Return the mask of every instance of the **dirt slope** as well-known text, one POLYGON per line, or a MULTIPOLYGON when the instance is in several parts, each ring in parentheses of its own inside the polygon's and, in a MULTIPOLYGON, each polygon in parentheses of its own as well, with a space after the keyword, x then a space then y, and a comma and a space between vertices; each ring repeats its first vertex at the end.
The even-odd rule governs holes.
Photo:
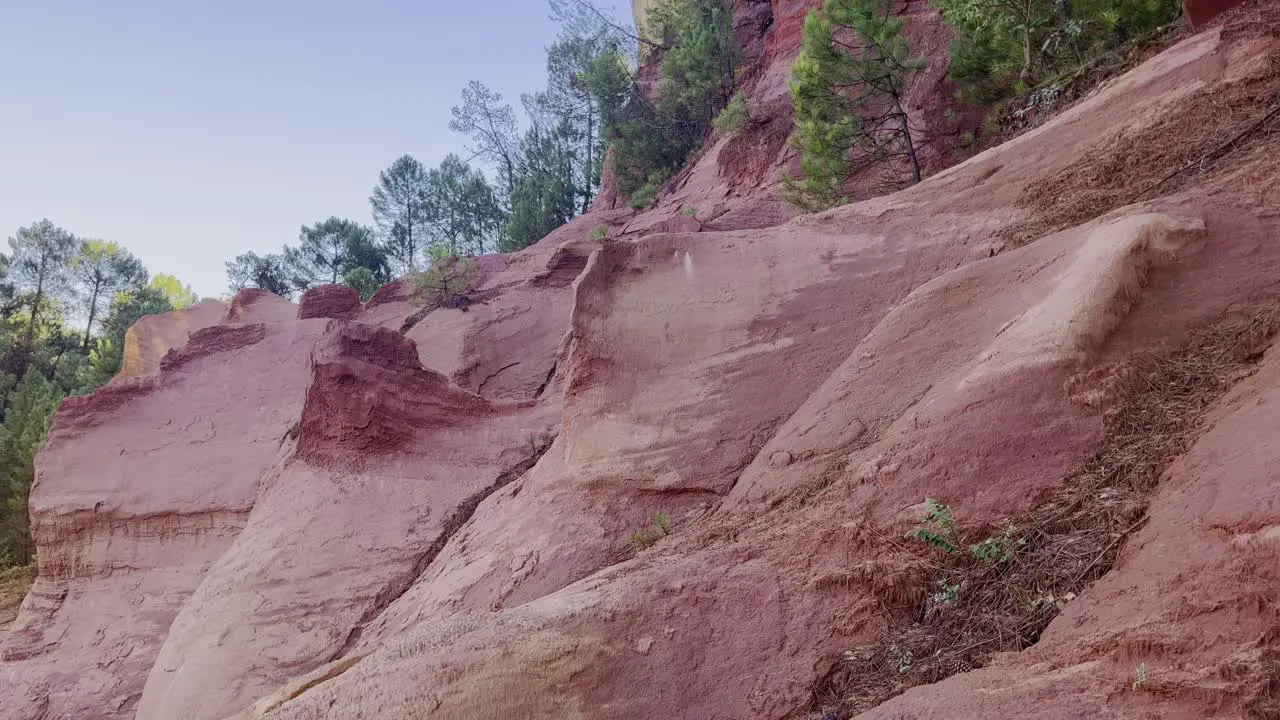
MULTIPOLYGON (((333 289, 298 307, 249 292, 145 375, 64 405, 40 459, 32 499, 40 573, 0 652, 0 706, 23 720, 77 718, 754 718, 1276 717, 1280 706, 1277 534, 1280 485, 1270 457, 1280 370, 1272 356, 1280 294, 1280 146, 1270 124, 1241 135, 1277 103, 1280 19, 1271 5, 1253 5, 1119 78, 1054 121, 900 193, 783 223, 767 187, 730 192, 720 165, 695 166, 683 187, 647 216, 603 210, 576 220, 525 252, 483 259, 466 309, 416 305, 409 282, 393 283, 358 310, 333 289), (973 646, 894 656, 892 666, 858 665, 904 633, 927 631, 978 587, 957 582, 955 600, 930 600, 966 566, 902 537, 920 524, 925 497, 948 503, 963 535, 977 539, 1048 516, 1099 517, 1119 524, 1044 529, 1010 567, 1051 556, 1076 590, 1031 587, 1013 603, 1049 624, 1021 643, 996 634, 973 646), (722 196, 740 222, 655 233, 697 183, 722 196), (1131 199, 1190 158, 1205 159, 1135 204, 1131 199), (1087 187, 1093 210, 1044 198, 1087 187), (601 223, 621 239, 588 240, 601 223)), ((782 33, 795 9, 780 3, 768 33, 782 33)))

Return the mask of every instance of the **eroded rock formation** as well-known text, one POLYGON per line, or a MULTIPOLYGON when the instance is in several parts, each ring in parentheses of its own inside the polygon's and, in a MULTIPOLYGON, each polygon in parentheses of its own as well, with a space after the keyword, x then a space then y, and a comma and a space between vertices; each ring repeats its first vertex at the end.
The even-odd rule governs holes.
MULTIPOLYGON (((1280 90, 1277 11, 1263 4, 1244 8, 1105 86, 1049 123, 896 194, 788 221, 768 181, 739 183, 718 157, 735 139, 723 139, 651 213, 598 209, 518 254, 481 258, 466 310, 420 304, 406 281, 387 286, 361 308, 325 301, 316 318, 275 297, 245 292, 208 325, 158 332, 147 362, 91 397, 66 401, 40 459, 32 501, 40 575, 0 650, 0 706, 23 720, 90 717, 153 720, 424 718, 819 718, 859 648, 875 647, 938 586, 935 560, 900 538, 919 523, 925 497, 947 502, 965 532, 993 532, 1059 503, 1126 430, 1115 420, 1130 398, 1151 391, 1149 364, 1197 374, 1208 393, 1178 396, 1191 414, 1132 493, 1143 505, 1115 509, 1145 519, 1101 540, 1102 555, 1077 558, 1081 578, 1108 563, 1072 597, 1028 597, 1060 612, 1029 649, 989 656, 968 648, 948 678, 911 687, 916 660, 899 658, 866 718, 1276 717, 1280 709, 1280 517, 1274 431, 1280 373, 1272 355, 1280 264, 1280 173, 1273 130, 1239 134, 1269 112, 1280 90), (689 202, 699 202, 697 227, 670 223, 689 202), (1197 338, 1254 317, 1217 346, 1197 338)), ((774 2, 757 87, 769 89, 799 10, 774 2)), ((783 146, 761 141, 734 162, 776 168, 783 146)))

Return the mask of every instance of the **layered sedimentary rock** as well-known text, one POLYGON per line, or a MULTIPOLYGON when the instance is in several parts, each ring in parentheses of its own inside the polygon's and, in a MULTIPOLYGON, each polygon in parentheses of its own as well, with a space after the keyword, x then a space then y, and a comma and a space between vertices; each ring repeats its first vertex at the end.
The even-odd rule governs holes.
MULTIPOLYGON (((1278 307, 1280 172, 1273 133, 1240 134, 1271 111, 1280 46, 1273 10, 1263 8, 1185 40, 1039 128, 896 194, 785 222, 741 189, 731 224, 671 225, 670 202, 638 218, 623 210, 592 212, 518 254, 480 258, 467 304, 444 308, 397 281, 362 306, 301 320, 296 306, 253 292, 237 297, 223 318, 166 355, 154 372, 65 404, 40 459, 32 498, 41 574, 0 654, 0 704, 20 718, 797 718, 822 717, 826 682, 849 665, 847 653, 882 642, 901 617, 900 601, 937 592, 936 559, 904 545, 927 497, 946 502, 966 529, 1002 528, 1051 502, 1112 437, 1118 392, 1150 358, 1172 358, 1206 328, 1278 307)), ((1102 545, 1119 553, 1113 569, 1069 599, 1030 649, 993 656, 942 681, 909 688, 910 662, 889 678, 904 685, 865 717, 1274 717, 1280 704, 1277 528, 1272 406, 1280 386, 1270 320, 1219 378, 1148 486, 1146 517, 1102 545)), ((718 170, 705 159, 688 177, 729 196, 718 170)))

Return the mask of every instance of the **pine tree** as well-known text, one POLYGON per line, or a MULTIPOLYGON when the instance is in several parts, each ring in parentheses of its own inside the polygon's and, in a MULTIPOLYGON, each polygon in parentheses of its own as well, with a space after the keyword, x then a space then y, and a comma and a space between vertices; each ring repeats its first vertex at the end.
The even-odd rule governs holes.
POLYGON ((509 104, 504 104, 502 96, 479 81, 472 81, 463 91, 463 103, 451 109, 453 117, 449 124, 450 129, 470 137, 474 143, 474 147, 469 149, 475 156, 494 164, 498 169, 499 180, 509 199, 514 190, 517 137, 517 125, 514 111, 509 104))
POLYGON ((286 262, 282 255, 272 254, 260 256, 253 252, 246 252, 225 263, 230 287, 232 294, 246 288, 259 288, 288 299, 294 291, 286 262))
POLYGON ((428 221, 429 245, 445 248, 451 255, 482 254, 486 251, 486 240, 494 239, 502 224, 504 216, 492 187, 480 172, 473 169, 457 156, 450 153, 436 169, 429 172, 427 185, 430 211, 428 221))
POLYGON ((406 155, 398 159, 387 169, 380 173, 378 185, 373 190, 370 201, 374 222, 383 235, 387 253, 401 271, 411 271, 416 269, 420 252, 425 243, 426 227, 428 220, 428 174, 426 169, 416 158, 406 155))
POLYGON ((852 176, 867 168, 878 167, 893 172, 904 167, 914 183, 920 180, 920 165, 903 99, 910 74, 921 66, 910 58, 900 19, 893 17, 890 0, 826 0, 822 12, 810 12, 805 21, 802 51, 793 66, 791 89, 795 111, 794 143, 801 152, 804 180, 788 182, 788 199, 809 210, 819 210, 846 202, 845 186, 852 176))
POLYGON ((642 194, 655 194, 660 186, 660 179, 667 177, 685 163, 692 152, 704 142, 713 120, 735 93, 735 72, 740 50, 732 34, 732 12, 726 0, 662 0, 650 12, 646 28, 657 37, 662 37, 666 49, 661 61, 662 85, 657 102, 651 102, 640 88, 634 88, 608 128, 608 136, 613 152, 613 168, 620 194, 633 194, 647 185, 642 194))
POLYGON ((32 560, 34 550, 28 516, 29 491, 34 478, 34 459, 47 434, 54 414, 61 399, 61 394, 42 374, 33 369, 28 371, 11 395, 0 432, 0 567, 26 564, 32 560))
POLYGON ((557 129, 545 130, 537 124, 527 132, 521 147, 521 153, 517 168, 517 181, 500 249, 509 253, 535 243, 575 216, 575 180, 572 130, 563 122, 557 129))
POLYGON ((45 315, 46 308, 55 304, 68 289, 68 271, 71 260, 78 245, 76 238, 66 231, 55 226, 46 219, 20 229, 10 240, 9 272, 17 290, 24 293, 20 305, 27 309, 26 326, 22 341, 11 355, 8 370, 15 378, 25 375, 35 348, 35 337, 45 315))
POLYGON ((99 313, 117 292, 143 286, 147 281, 147 272, 140 260, 116 243, 99 240, 87 240, 82 242, 71 260, 71 274, 87 306, 87 319, 82 345, 87 351, 93 327, 99 313))
POLYGON ((364 255, 361 259, 367 262, 373 260, 367 249, 373 247, 372 230, 352 221, 333 217, 311 226, 301 226, 299 247, 285 247, 285 259, 292 276, 292 282, 297 289, 302 290, 321 284, 337 284, 345 272, 355 266, 357 253, 364 255))

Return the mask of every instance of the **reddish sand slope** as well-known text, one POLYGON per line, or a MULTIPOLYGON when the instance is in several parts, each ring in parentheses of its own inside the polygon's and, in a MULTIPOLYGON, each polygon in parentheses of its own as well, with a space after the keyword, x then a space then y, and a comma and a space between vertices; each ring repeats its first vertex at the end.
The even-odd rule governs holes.
MULTIPOLYGON (((258 293, 241 294, 219 321, 193 333, 147 372, 62 406, 32 496, 40 574, 0 652, 0 706, 23 720, 66 718, 353 720, 357 718, 816 718, 848 651, 881 643, 902 621, 901 600, 935 592, 935 559, 900 538, 918 524, 925 497, 947 502, 966 530, 997 529, 1051 503, 1114 436, 1121 391, 1139 393, 1145 357, 1170 362, 1205 329, 1280 304, 1280 142, 1272 129, 1240 135, 1273 108, 1280 90, 1280 19, 1273 5, 1252 5, 1120 77, 1044 126, 896 194, 785 222, 770 187, 732 190, 740 172, 705 157, 655 211, 597 210, 518 254, 481 258, 466 308, 418 304, 409 281, 394 282, 359 309, 341 289, 321 289, 297 307, 258 293), (724 218, 674 222, 681 202, 724 202, 724 218), (589 240, 600 224, 612 238, 589 240)), ((1243 356, 1199 358, 1224 366, 1148 488, 1147 519, 1105 545, 1120 552, 1113 570, 1067 599, 1035 646, 985 659, 988 665, 910 689, 912 661, 890 680, 906 691, 865 712, 865 718, 1271 718, 1280 713, 1280 478, 1274 469, 1280 370, 1265 332, 1243 356)), ((760 88, 774 71, 769 49, 800 14, 790 3, 776 3, 760 51, 760 88)))

